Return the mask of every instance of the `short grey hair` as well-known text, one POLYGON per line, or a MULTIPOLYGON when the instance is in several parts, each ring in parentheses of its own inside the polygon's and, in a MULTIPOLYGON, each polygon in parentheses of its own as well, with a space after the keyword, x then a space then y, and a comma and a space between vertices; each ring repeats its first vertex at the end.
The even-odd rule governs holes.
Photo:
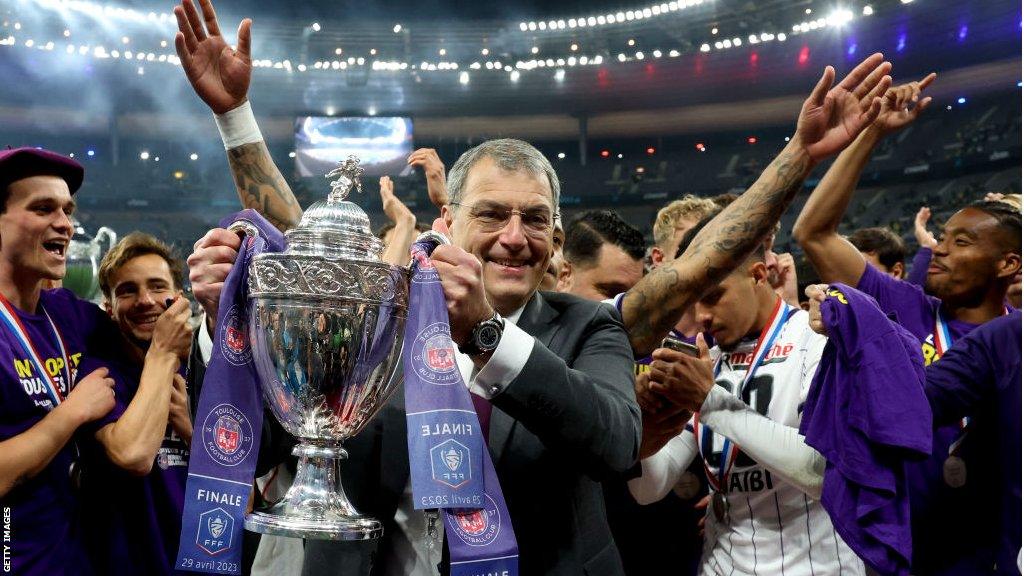
POLYGON ((490 158, 503 170, 513 172, 524 171, 534 175, 546 177, 551 190, 554 213, 558 212, 560 193, 560 184, 556 173, 548 159, 537 149, 527 142, 516 139, 494 139, 486 141, 463 153, 447 173, 447 188, 449 203, 457 204, 461 201, 470 168, 482 158, 490 158))

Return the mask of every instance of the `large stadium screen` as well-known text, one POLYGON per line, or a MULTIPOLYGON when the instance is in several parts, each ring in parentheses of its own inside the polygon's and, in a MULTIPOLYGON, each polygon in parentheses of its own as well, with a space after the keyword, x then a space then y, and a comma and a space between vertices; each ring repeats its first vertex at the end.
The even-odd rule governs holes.
POLYGON ((357 156, 366 176, 399 175, 406 167, 406 160, 413 150, 412 119, 405 117, 327 117, 307 116, 297 118, 295 126, 296 152, 296 172, 301 177, 320 177, 333 169, 350 155, 357 156))

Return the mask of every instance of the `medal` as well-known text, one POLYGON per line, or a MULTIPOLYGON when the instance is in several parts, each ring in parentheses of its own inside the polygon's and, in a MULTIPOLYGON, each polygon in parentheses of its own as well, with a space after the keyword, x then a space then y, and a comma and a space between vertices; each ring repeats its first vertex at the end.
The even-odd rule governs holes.
MULTIPOLYGON (((700 423, 700 412, 695 412, 693 420, 693 431, 708 480, 713 490, 711 506, 715 518, 720 522, 728 522, 728 502, 725 494, 730 474, 740 448, 728 438, 724 438, 717 474, 713 473, 707 459, 714 449, 714 432, 700 423)), ((771 317, 764 327, 758 339, 745 375, 742 381, 736 388, 736 395, 742 399, 744 391, 769 351, 795 309, 778 297, 771 317)), ((720 371, 723 359, 726 355, 723 353, 714 364, 714 374, 716 379, 720 371)))
POLYGON ((966 482, 966 477, 967 471, 965 461, 960 457, 955 455, 951 455, 944 461, 943 468, 943 478, 946 484, 953 488, 960 488, 964 486, 966 482))
POLYGON ((728 516, 728 502, 723 492, 717 491, 712 494, 712 510, 716 519, 720 523, 726 523, 728 516))

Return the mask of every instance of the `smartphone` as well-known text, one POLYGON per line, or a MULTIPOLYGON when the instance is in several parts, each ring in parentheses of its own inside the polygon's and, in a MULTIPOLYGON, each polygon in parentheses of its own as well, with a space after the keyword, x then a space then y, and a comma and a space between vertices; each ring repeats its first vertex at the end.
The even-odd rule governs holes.
POLYGON ((672 336, 666 336, 661 343, 661 347, 681 352, 695 358, 699 357, 699 351, 696 345, 688 343, 672 336))

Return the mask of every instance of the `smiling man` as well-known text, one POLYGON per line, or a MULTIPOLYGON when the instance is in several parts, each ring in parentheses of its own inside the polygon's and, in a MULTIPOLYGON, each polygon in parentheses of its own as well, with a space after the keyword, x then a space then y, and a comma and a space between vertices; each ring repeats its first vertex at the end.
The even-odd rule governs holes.
POLYGON ((191 345, 190 310, 187 300, 181 296, 182 262, 174 257, 171 248, 146 233, 134 232, 121 239, 104 257, 100 264, 98 276, 105 309, 137 352, 134 358, 126 358, 113 367, 127 384, 124 389, 119 388, 119 412, 145 410, 145 422, 135 422, 137 433, 149 439, 149 465, 131 474, 99 459, 92 465, 92 476, 85 489, 85 510, 94 523, 86 539, 97 571, 106 573, 123 572, 170 574, 177 548, 192 432, 186 381, 179 369, 191 345), (100 506, 117 498, 133 501, 133 506, 104 511, 100 506), (168 303, 176 297, 178 301, 168 309, 168 303), (136 361, 145 355, 145 362, 136 361))
MULTIPOLYGON (((115 379, 111 377, 112 361, 131 353, 117 329, 103 311, 64 289, 43 290, 45 281, 60 280, 66 271, 66 250, 73 232, 74 194, 81 185, 85 170, 71 159, 44 150, 21 148, 0 152, 0 313, 3 317, 0 332, 4 352, 0 362, 0 461, 0 506, 10 510, 12 534, 9 550, 13 573, 92 574, 83 543, 79 492, 90 477, 83 464, 86 454, 94 451, 118 466, 139 475, 149 471, 156 450, 147 431, 160 419, 147 414, 148 403, 140 403, 128 411, 115 402, 115 379)), ((146 358, 156 360, 166 348, 159 344, 146 358)), ((122 390, 124 382, 119 380, 117 390, 122 390)))
MULTIPOLYGON (((553 228, 560 188, 554 169, 536 148, 518 139, 490 140, 466 152, 448 172, 449 201, 437 226, 449 229, 453 245, 437 247, 433 255, 447 302, 453 340, 460 349, 460 368, 468 382, 491 448, 520 549, 520 567, 523 574, 577 574, 592 570, 615 575, 623 572, 604 514, 602 492, 597 480, 625 471, 634 461, 639 448, 639 411, 632 393, 632 364, 626 335, 610 308, 569 295, 537 292, 552 254, 553 228), (545 469, 546 498, 536 499, 537 485, 521 481, 539 467, 545 469), (486 324, 497 325, 502 335, 495 346, 478 340, 479 328, 486 324)), ((403 559, 403 549, 423 547, 410 501, 399 502, 400 534, 393 537, 389 557, 403 559)), ((437 570, 435 561, 413 565, 412 574, 433 574, 437 570)))
MULTIPOLYGON (((930 104, 931 98, 918 99, 920 92, 934 80, 934 74, 888 92, 881 114, 833 164, 808 200, 796 222, 793 233, 824 282, 849 284, 875 298, 884 312, 894 314, 900 324, 919 339, 926 366, 938 360, 956 342, 981 325, 1007 313, 1006 293, 1021 268, 1021 213, 1010 206, 999 202, 978 202, 958 211, 947 222, 930 261, 924 291, 918 286, 894 278, 875 269, 856 248, 836 231, 862 172, 879 142, 887 135, 908 126, 930 104)), ((944 574, 939 550, 957 549, 959 537, 951 526, 962 525, 976 503, 968 497, 976 473, 969 474, 958 452, 961 425, 951 425, 935 430, 932 459, 908 468, 912 509, 915 574, 944 574)))
MULTIPOLYGON (((447 173, 447 201, 434 228, 449 234, 453 244, 440 246, 431 255, 444 289, 453 341, 459 348, 458 366, 472 393, 519 544, 520 573, 534 575, 623 574, 623 569, 605 517, 600 480, 627 470, 638 457, 641 419, 633 390, 632 361, 627 335, 612 308, 569 295, 538 291, 554 251, 560 183, 549 161, 534 147, 518 139, 490 140, 464 153, 447 173), (484 328, 500 333, 498 340, 483 340, 484 328), (522 480, 543 475, 543 485, 522 480)), ((344 489, 358 508, 384 521, 383 539, 375 543, 307 542, 304 569, 305 574, 364 574, 371 564, 373 574, 433 575, 450 570, 442 556, 443 534, 423 511, 412 508, 404 410, 400 393, 365 430, 346 444, 351 460, 361 463, 346 470, 344 489)), ((200 1, 202 14, 187 0, 174 9, 180 31, 174 40, 185 72, 194 89, 216 115, 240 198, 284 230, 299 223, 298 203, 276 167, 259 132, 246 97, 251 73, 249 19, 240 24, 238 50, 228 49, 210 1, 200 1), (214 58, 222 59, 219 68, 206 65, 214 58)), ((220 288, 241 241, 235 234, 219 228, 198 241, 189 262, 193 290, 210 317, 216 317, 220 288)))

